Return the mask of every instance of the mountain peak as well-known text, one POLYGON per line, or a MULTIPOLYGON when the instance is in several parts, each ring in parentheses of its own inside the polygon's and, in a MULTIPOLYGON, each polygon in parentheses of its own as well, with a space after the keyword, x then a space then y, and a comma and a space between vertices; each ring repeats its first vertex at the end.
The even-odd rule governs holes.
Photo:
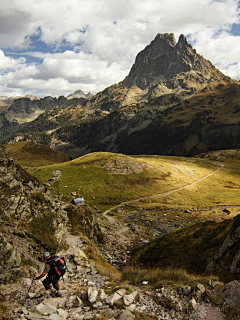
POLYGON ((205 59, 195 51, 188 42, 185 36, 181 34, 176 44, 174 33, 169 33, 163 34, 159 33, 151 43, 142 51, 137 56, 135 62, 131 69, 129 74, 122 83, 125 87, 129 88, 136 85, 141 89, 144 90, 157 83, 160 81, 169 81, 179 74, 192 72, 197 74, 200 77, 199 82, 203 83, 209 80, 214 81, 226 78, 226 76, 213 66, 211 62, 205 59))
POLYGON ((160 41, 164 41, 169 43, 169 45, 175 46, 176 41, 175 39, 175 35, 173 33, 169 33, 161 34, 163 33, 158 33, 155 38, 152 42, 160 41))
POLYGON ((68 95, 67 97, 68 101, 69 99, 78 98, 83 98, 87 99, 93 96, 93 94, 89 92, 90 93, 85 94, 82 90, 78 90, 76 91, 72 94, 68 95))

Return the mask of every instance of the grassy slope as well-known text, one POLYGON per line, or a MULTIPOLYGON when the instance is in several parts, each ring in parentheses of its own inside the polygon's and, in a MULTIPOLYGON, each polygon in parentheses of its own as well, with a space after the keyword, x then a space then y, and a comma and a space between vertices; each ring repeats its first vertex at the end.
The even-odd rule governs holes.
POLYGON ((218 221, 207 221, 203 223, 196 224, 190 227, 175 231, 158 238, 154 240, 150 243, 136 250, 133 255, 130 263, 147 265, 150 267, 161 267, 165 268, 170 266, 174 268, 176 266, 187 269, 189 271, 204 272, 206 267, 207 259, 213 256, 216 251, 222 243, 227 233, 230 229, 232 224, 232 219, 222 219, 218 221))
POLYGON ((36 143, 25 141, 9 144, 5 146, 10 156, 14 159, 20 164, 24 166, 34 166, 49 165, 69 161, 69 157, 62 153, 54 150, 46 146, 36 143))
POLYGON ((221 205, 234 205, 239 204, 238 196, 240 187, 239 180, 240 169, 238 161, 229 161, 225 162, 225 168, 206 179, 186 189, 167 195, 151 197, 151 195, 161 194, 195 182, 205 176, 219 168, 219 162, 213 162, 195 158, 166 157, 162 156, 136 156, 132 157, 119 154, 103 153, 99 152, 86 155, 72 161, 54 165, 35 168, 29 168, 29 171, 39 179, 46 183, 53 175, 52 171, 60 170, 62 175, 59 181, 53 185, 53 188, 71 200, 70 192, 75 192, 85 198, 87 204, 96 206, 102 210, 109 209, 124 202, 129 201, 143 197, 149 196, 149 198, 144 199, 139 202, 132 202, 133 207, 142 207, 153 208, 165 206, 169 208, 194 208, 221 205), (120 159, 121 160, 147 164, 151 167, 145 167, 141 173, 119 174, 112 174, 103 167, 108 163, 113 162, 120 159))
MULTIPOLYGON (((200 159, 193 159, 190 161, 184 158, 156 157, 131 157, 120 154, 102 153, 92 153, 66 163, 29 169, 31 173, 44 182, 46 182, 53 176, 52 172, 58 169, 61 171, 62 175, 58 183, 54 184, 53 188, 67 197, 74 191, 83 196, 89 205, 94 205, 102 210, 110 208, 123 202, 154 194, 166 192, 188 184, 193 182, 216 170, 219 166, 200 159), (145 167, 141 173, 119 174, 112 174, 103 167, 108 163, 112 162, 121 159, 127 162, 144 163, 149 165, 149 167, 145 167)), ((163 202, 161 198, 158 202, 163 202)))

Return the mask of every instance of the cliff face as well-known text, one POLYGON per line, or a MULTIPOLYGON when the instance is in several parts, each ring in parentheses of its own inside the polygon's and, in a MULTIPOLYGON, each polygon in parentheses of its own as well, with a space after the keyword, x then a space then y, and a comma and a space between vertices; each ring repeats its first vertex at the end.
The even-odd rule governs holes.
POLYGON ((207 272, 217 272, 222 274, 227 275, 231 274, 236 277, 240 274, 240 246, 239 248, 240 240, 240 214, 234 218, 232 227, 229 232, 224 241, 220 247, 218 252, 209 262, 207 266, 207 272))

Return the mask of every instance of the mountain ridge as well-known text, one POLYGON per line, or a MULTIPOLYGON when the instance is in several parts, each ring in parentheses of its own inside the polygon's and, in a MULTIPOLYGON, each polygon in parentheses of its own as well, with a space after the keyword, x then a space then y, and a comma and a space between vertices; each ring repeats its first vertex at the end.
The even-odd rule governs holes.
POLYGON ((101 92, 88 99, 63 101, 62 105, 43 113, 34 121, 23 127, 19 126, 1 133, 2 137, 2 144, 26 139, 48 144, 52 147, 74 158, 90 152, 101 151, 120 152, 130 154, 144 153, 149 154, 191 155, 216 149, 222 149, 239 148, 239 133, 238 124, 240 115, 238 106, 240 102, 239 83, 224 75, 207 60, 197 53, 182 34, 176 44, 174 34, 158 34, 152 42, 138 54, 129 74, 123 81, 106 88, 101 92), (224 114, 223 118, 220 114, 224 114))

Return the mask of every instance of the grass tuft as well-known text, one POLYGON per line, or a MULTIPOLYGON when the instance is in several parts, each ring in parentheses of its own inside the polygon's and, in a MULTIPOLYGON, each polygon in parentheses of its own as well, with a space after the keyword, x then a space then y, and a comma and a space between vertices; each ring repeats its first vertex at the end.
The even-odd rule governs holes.
POLYGON ((160 268, 143 268, 143 269, 128 265, 124 268, 123 273, 123 279, 127 280, 133 285, 140 285, 143 281, 147 281, 151 287, 155 289, 163 286, 164 285, 173 285, 176 287, 180 287, 186 285, 194 286, 199 282, 205 284, 209 283, 209 281, 213 276, 197 275, 189 273, 184 269, 174 269, 164 270, 160 268))
POLYGON ((83 235, 80 237, 85 240, 86 244, 84 250, 85 253, 89 260, 95 262, 96 266, 96 269, 99 273, 100 274, 105 276, 109 278, 109 280, 115 283, 119 282, 121 279, 121 272, 119 271, 106 261, 92 241, 83 235))

